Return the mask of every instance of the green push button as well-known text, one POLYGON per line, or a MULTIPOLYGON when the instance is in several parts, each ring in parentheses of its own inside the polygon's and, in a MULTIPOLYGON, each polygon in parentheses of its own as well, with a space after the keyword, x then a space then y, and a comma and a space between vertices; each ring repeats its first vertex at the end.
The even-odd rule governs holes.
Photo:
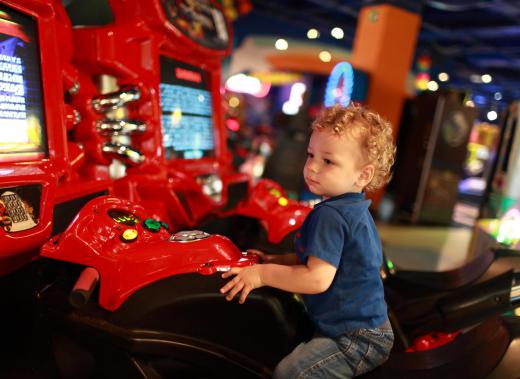
POLYGON ((161 223, 151 218, 146 218, 142 223, 143 227, 149 231, 154 233, 159 232, 161 227, 161 223))

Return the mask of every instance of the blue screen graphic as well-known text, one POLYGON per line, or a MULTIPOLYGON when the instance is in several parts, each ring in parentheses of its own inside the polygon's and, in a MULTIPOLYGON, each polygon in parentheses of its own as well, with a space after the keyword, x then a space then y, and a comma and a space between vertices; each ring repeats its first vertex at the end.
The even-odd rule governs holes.
POLYGON ((44 111, 43 104, 39 53, 36 21, 28 16, 0 4, 0 162, 11 161, 37 160, 45 157, 47 152, 44 124, 44 111))
POLYGON ((163 145, 166 159, 196 159, 214 155, 215 142, 214 137, 212 111, 212 98, 211 93, 208 89, 208 76, 206 72, 198 68, 161 56, 161 74, 160 93, 162 114, 161 118, 163 145))

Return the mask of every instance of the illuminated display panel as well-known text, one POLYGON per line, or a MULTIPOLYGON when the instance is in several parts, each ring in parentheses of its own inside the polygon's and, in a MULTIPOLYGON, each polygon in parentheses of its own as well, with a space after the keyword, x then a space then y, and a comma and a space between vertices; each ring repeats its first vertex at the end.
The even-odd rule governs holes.
POLYGON ((188 159, 196 159, 214 155, 215 142, 214 137, 212 111, 212 98, 209 89, 209 74, 197 67, 188 65, 162 56, 160 62, 161 69, 160 102, 162 111, 161 120, 165 158, 169 160, 177 158, 188 159))
POLYGON ((41 76, 36 21, 30 17, 0 4, 0 163, 5 162, 40 160, 47 155, 46 138, 44 126, 44 113, 42 95, 41 76))
POLYGON ((196 43, 211 49, 218 50, 226 50, 229 39, 226 22, 222 11, 215 7, 211 0, 199 0, 195 1, 187 0, 161 0, 163 10, 169 22, 196 43))

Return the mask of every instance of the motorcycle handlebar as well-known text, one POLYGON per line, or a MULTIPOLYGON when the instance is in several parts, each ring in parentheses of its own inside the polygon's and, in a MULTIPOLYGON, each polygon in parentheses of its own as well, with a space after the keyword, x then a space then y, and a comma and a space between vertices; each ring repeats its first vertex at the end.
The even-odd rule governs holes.
POLYGON ((86 305, 90 298, 99 280, 99 274, 97 270, 91 267, 86 267, 82 272, 78 278, 71 292, 69 297, 69 301, 72 306, 76 308, 80 308, 86 305))

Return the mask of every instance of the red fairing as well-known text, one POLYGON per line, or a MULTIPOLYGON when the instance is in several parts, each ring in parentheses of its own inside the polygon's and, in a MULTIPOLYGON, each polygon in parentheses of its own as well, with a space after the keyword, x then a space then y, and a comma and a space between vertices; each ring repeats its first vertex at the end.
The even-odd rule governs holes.
POLYGON ((268 240, 273 243, 278 243, 289 233, 298 229, 301 225, 311 210, 311 208, 303 205, 297 201, 288 198, 287 195, 281 186, 275 182, 267 179, 262 179, 254 188, 247 201, 239 206, 237 213, 244 215, 259 218, 267 233, 268 240))
POLYGON ((100 286, 99 305, 109 310, 115 310, 136 290, 161 279, 174 275, 186 273, 197 273, 203 275, 209 275, 228 270, 232 267, 242 267, 257 263, 257 256, 243 253, 226 237, 195 231, 180 232, 171 236, 165 225, 159 225, 159 220, 151 220, 144 208, 128 201, 113 197, 103 196, 90 201, 81 211, 65 232, 52 239, 41 248, 41 256, 74 263, 93 268, 100 274, 100 286))
POLYGON ((436 348, 449 343, 456 339, 461 333, 460 331, 450 333, 436 332, 423 336, 419 337, 415 339, 410 347, 406 349, 406 352, 415 352, 428 350, 436 348))

